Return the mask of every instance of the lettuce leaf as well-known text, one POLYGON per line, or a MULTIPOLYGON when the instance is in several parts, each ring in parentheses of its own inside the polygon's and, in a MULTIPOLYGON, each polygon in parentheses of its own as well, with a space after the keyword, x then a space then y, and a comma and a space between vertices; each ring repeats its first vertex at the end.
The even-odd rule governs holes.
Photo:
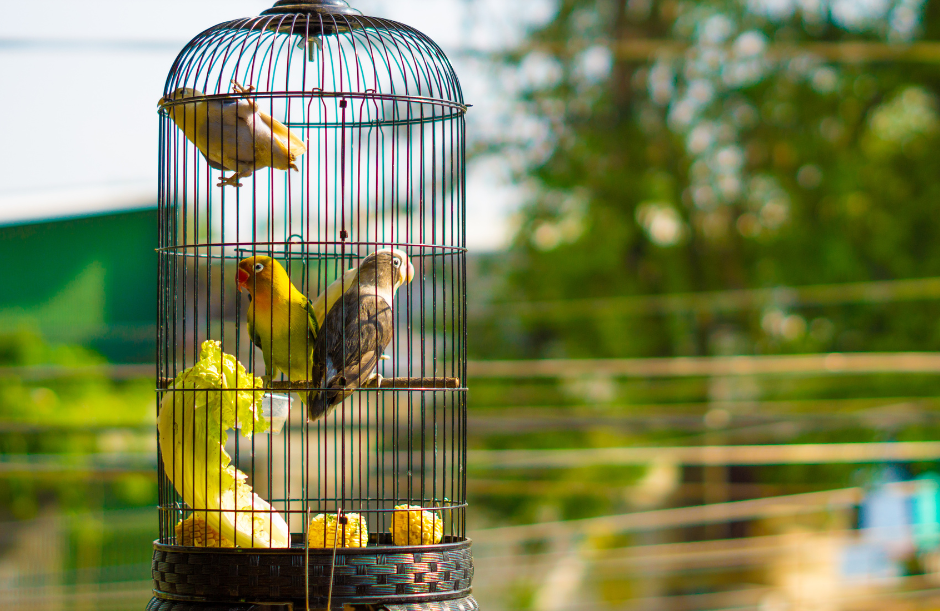
POLYGON ((246 437, 266 431, 268 427, 261 405, 263 394, 261 379, 248 373, 234 357, 221 351, 221 342, 210 340, 202 344, 199 361, 177 377, 161 403, 158 421, 160 448, 166 474, 189 507, 219 533, 242 547, 289 547, 289 530, 282 517, 246 483, 247 476, 231 464, 231 458, 224 450, 228 430, 236 428, 246 437))

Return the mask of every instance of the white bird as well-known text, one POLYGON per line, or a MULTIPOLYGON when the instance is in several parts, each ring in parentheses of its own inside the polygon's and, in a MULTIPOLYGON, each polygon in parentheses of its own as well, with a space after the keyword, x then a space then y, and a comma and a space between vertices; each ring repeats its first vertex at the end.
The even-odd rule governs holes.
POLYGON ((170 96, 159 99, 159 106, 167 105, 168 114, 191 142, 195 144, 211 168, 235 173, 229 177, 221 176, 218 186, 242 186, 238 179, 251 176, 256 170, 269 167, 280 170, 298 170, 295 161, 307 151, 303 140, 283 124, 258 109, 257 103, 248 96, 255 88, 242 86, 233 80, 233 89, 242 95, 242 99, 204 100, 172 104, 173 101, 205 97, 204 92, 186 87, 177 88, 170 96))

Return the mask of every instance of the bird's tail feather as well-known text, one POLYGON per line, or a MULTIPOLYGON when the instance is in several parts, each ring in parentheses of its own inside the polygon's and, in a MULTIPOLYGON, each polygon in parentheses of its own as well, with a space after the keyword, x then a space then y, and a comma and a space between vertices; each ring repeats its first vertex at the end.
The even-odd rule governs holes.
POLYGON ((328 414, 331 409, 326 393, 318 391, 310 391, 307 395, 307 402, 306 400, 308 422, 313 422, 322 416, 328 414))
POLYGON ((347 382, 344 377, 337 375, 330 380, 327 385, 327 390, 323 391, 310 391, 307 396, 307 406, 308 422, 312 422, 323 416, 328 415, 336 406, 341 405, 344 400, 354 392, 356 386, 347 386, 347 382))

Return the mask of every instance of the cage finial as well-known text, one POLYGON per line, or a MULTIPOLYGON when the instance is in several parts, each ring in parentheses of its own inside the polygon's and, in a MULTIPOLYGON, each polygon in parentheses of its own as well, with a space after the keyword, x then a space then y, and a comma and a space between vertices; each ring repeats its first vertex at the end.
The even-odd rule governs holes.
POLYGON ((262 12, 262 15, 267 15, 291 13, 314 13, 337 14, 362 14, 358 10, 353 8, 344 0, 280 0, 275 3, 273 7, 262 12))

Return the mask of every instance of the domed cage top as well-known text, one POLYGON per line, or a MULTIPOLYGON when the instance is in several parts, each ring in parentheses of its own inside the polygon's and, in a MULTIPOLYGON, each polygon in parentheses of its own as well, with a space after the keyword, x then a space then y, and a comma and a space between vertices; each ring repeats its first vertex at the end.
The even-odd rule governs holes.
POLYGON ((155 593, 162 599, 218 602, 314 599, 353 602, 443 600, 468 595, 472 570, 466 533, 465 106, 457 76, 441 49, 423 34, 400 23, 361 15, 341 0, 282 0, 258 17, 229 21, 202 32, 182 50, 170 71, 160 105, 158 369, 158 433, 160 452, 160 531, 154 559, 155 593))

